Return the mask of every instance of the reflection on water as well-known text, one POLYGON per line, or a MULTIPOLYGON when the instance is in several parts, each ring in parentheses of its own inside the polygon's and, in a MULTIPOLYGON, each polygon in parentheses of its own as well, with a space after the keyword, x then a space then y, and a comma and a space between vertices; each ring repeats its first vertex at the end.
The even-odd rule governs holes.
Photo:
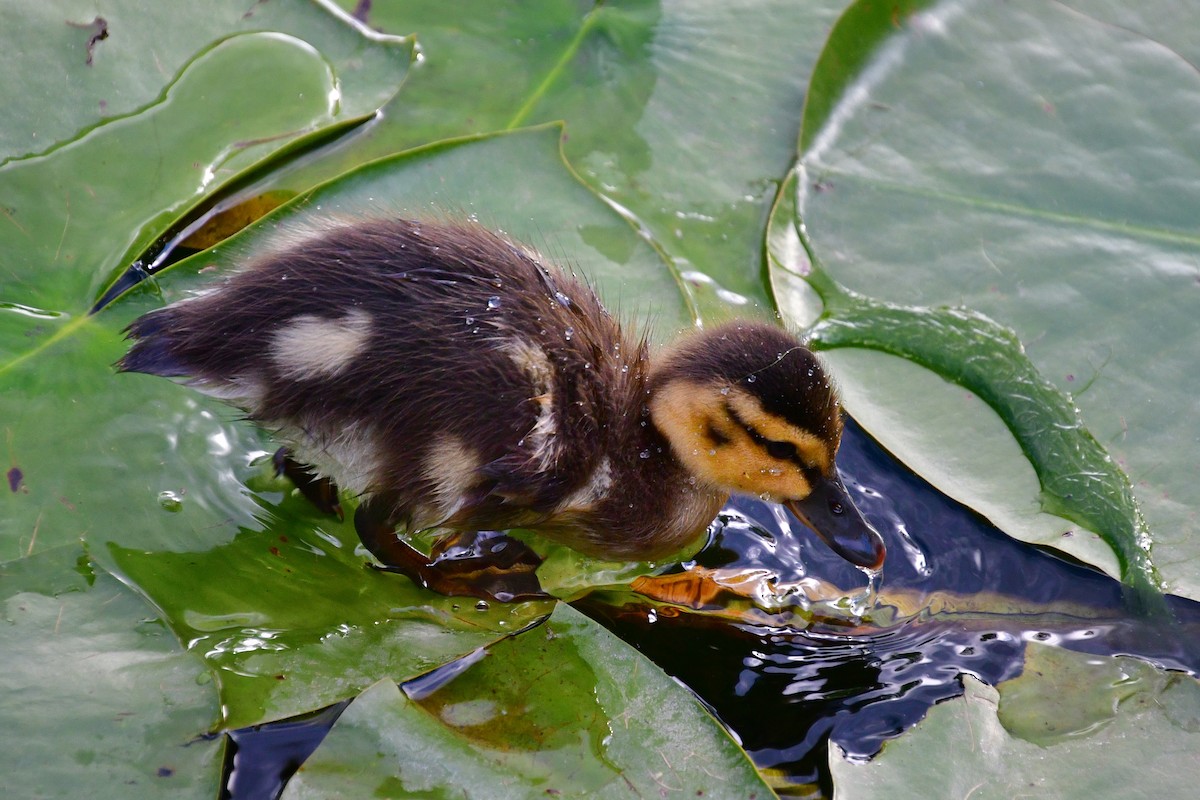
MULTIPOLYGON (((1170 597, 1176 621, 1149 621, 1128 615, 1119 583, 1104 575, 1011 539, 969 510, 944 497, 901 467, 851 422, 846 431, 839 459, 849 490, 889 545, 881 583, 871 588, 866 574, 839 558, 779 507, 748 499, 734 500, 723 512, 692 569, 721 569, 750 576, 758 587, 745 592, 765 606, 797 613, 694 613, 629 592, 589 596, 576 604, 690 687, 736 735, 758 765, 814 796, 833 794, 826 767, 830 741, 855 760, 869 759, 888 741, 922 720, 933 704, 961 694, 964 673, 993 685, 1020 675, 1029 641, 1102 655, 1130 655, 1167 669, 1200 674, 1200 603, 1170 597), (830 585, 848 597, 828 597, 830 585)), ((315 748, 337 715, 321 714, 308 723, 287 722, 235 733, 238 784, 276 786, 315 748)), ((411 686, 414 691, 430 692, 464 667, 455 663, 411 686)), ((231 787, 232 797, 262 796, 231 787)))

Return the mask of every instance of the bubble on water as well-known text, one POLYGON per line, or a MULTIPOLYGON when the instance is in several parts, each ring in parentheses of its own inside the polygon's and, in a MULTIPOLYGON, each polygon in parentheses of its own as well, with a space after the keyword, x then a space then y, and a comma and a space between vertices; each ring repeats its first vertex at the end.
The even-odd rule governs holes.
POLYGON ((182 497, 180 493, 168 490, 164 490, 158 494, 158 501, 161 507, 165 510, 173 513, 181 511, 183 507, 182 497))

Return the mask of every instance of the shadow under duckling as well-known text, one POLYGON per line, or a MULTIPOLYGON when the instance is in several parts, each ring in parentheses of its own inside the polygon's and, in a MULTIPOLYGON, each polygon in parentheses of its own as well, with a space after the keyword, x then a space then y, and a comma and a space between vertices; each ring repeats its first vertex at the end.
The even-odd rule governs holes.
POLYGON ((537 255, 475 224, 379 219, 332 226, 264 255, 203 294, 141 316, 126 331, 135 344, 116 366, 121 370, 185 379, 188 385, 238 406, 287 446, 279 464, 318 505, 336 511, 338 487, 361 497, 354 524, 366 548, 382 562, 438 592, 506 599, 540 596, 534 555, 516 546, 433 560, 408 545, 396 530, 460 532, 528 528, 590 556, 614 560, 650 560, 675 552, 702 535, 732 491, 783 503, 842 557, 859 566, 878 570, 886 556, 882 540, 850 500, 834 464, 843 426, 836 394, 819 361, 797 339, 775 326, 743 320, 695 332, 656 354, 644 338, 628 335, 584 282, 543 263, 537 255), (473 583, 453 577, 479 568, 488 576, 473 583))

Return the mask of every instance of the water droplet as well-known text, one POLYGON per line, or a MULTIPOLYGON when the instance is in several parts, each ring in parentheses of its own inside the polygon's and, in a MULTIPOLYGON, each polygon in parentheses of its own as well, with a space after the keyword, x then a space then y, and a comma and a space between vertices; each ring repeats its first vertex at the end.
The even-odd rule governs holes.
POLYGON ((629 365, 622 365, 621 370, 622 374, 628 373, 629 369, 629 365))
POLYGON ((569 326, 564 330, 564 335, 567 341, 571 340, 575 332, 574 327, 569 326))
POLYGON ((651 453, 649 449, 644 449, 639 454, 639 458, 646 459, 650 458, 651 453))
POLYGON ((466 316, 465 320, 465 324, 468 325, 473 325, 475 321, 473 317, 471 316, 466 316))
POLYGON ((652 624, 656 622, 658 618, 657 611, 653 608, 648 611, 647 616, 647 621, 652 624))
POLYGON ((181 511, 183 507, 181 494, 167 490, 159 493, 158 498, 158 502, 163 509, 170 512, 177 512, 181 511))
POLYGON ((554 294, 555 299, 562 305, 569 307, 571 303, 570 299, 567 295, 557 290, 554 294))
POLYGON ((724 396, 729 394, 730 388, 727 386, 720 388, 720 394, 724 396))
POLYGON ((487 304, 487 308, 491 310, 498 309, 501 305, 501 298, 498 296, 492 296, 488 298, 487 304))
POLYGON ((746 379, 748 383, 752 383, 756 382, 757 378, 756 375, 751 374, 753 375, 748 375, 746 379))
POLYGON ((487 611, 490 607, 486 600, 478 600, 474 606, 476 610, 481 611, 487 611))

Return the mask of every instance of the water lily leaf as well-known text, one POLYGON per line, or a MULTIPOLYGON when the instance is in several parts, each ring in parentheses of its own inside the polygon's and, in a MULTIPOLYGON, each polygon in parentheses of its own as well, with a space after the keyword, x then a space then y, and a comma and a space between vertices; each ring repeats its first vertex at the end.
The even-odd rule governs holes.
POLYGON ((83 785, 91 795, 136 798, 211 798, 217 793, 223 745, 219 740, 196 738, 211 723, 215 694, 200 661, 182 651, 142 598, 107 573, 94 570, 77 543, 0 564, 0 588, 5 624, 0 627, 0 652, 4 652, 4 668, 0 673, 0 703, 5 724, 0 732, 0 766, 5 772, 6 793, 21 797, 75 797, 83 785))
POLYGON ((775 796, 740 749, 691 695, 626 644, 568 606, 560 605, 546 624, 493 646, 464 672, 429 695, 412 700, 391 683, 378 683, 351 703, 324 742, 290 782, 283 796, 288 800, 356 795, 399 798, 463 793, 494 798, 526 798, 532 794, 555 796, 768 798, 775 796))
MULTIPOLYGON (((416 35, 423 55, 378 123, 317 161, 298 168, 263 187, 305 189, 367 160, 442 139, 558 120, 566 120, 565 156, 587 184, 632 214, 680 277, 693 311, 710 320, 732 315, 773 315, 762 279, 761 235, 764 209, 793 156, 797 118, 807 76, 841 4, 827 1, 799 4, 787 1, 665 3, 651 2, 581 4, 556 0, 529 4, 475 0, 457 5, 451 16, 439 2, 378 2, 365 10, 368 23, 392 33, 416 35)), ((341 0, 347 10, 358 7, 354 0, 341 0)))
POLYGON ((1024 673, 999 685, 1000 697, 997 713, 1000 723, 1013 736, 1044 746, 1089 736, 1133 709, 1160 708, 1177 727, 1191 733, 1200 732, 1200 684, 1188 675, 1164 672, 1144 662, 1125 657, 1084 657, 1072 651, 1031 642, 1027 647, 1024 673))
MULTIPOLYGON (((868 764, 853 764, 831 752, 830 763, 836 787, 835 800, 863 797, 926 798, 932 796, 981 800, 1028 795, 1051 798, 1143 796, 1186 797, 1193 792, 1200 773, 1194 754, 1200 743, 1200 731, 1183 727, 1160 706, 1152 692, 1118 705, 1111 722, 1095 731, 1046 747, 1009 735, 997 715, 997 704, 1003 701, 1004 685, 999 692, 969 676, 963 676, 965 695, 933 707, 927 718, 901 738, 887 743, 882 753, 868 764)), ((1086 654, 1062 654, 1080 660, 1097 658, 1086 654)), ((1182 675, 1179 680, 1196 682, 1182 675)))
MULTIPOLYGON (((1177 117, 1194 106, 1178 99, 1200 92, 1194 69, 1173 52, 1147 38, 1162 24, 1126 31, 1061 6, 948 2, 896 17, 858 4, 854 23, 889 35, 868 64, 850 74, 813 81, 842 87, 839 102, 822 117, 806 114, 799 209, 813 249, 831 278, 848 289, 901 305, 966 307, 1015 331, 1042 381, 1041 399, 1068 391, 1094 441, 1075 488, 1055 488, 1027 435, 1014 434, 1038 473, 1043 495, 1029 499, 1105 537, 1118 553, 1126 580, 1150 529, 1168 588, 1196 596, 1193 482, 1187 480, 1190 436, 1181 426, 1197 389, 1192 376, 1194 316, 1186 299, 1195 289, 1195 222, 1179 215, 1200 188, 1193 150, 1176 133, 1194 128, 1177 117), (1081 511, 1077 504, 1111 504, 1125 519, 1117 525, 1081 511), (1123 484, 1119 466, 1133 475, 1132 493, 1123 484), (1144 509, 1150 526, 1142 527, 1133 499, 1144 509)), ((920 436, 892 440, 889 430, 928 430, 942 425, 921 402, 902 415, 895 404, 879 412, 881 393, 858 393, 877 361, 833 360, 844 380, 849 408, 884 444, 907 459, 920 436)), ((1074 425, 1068 409, 1044 420, 1045 446, 1060 438, 1055 428, 1074 425)), ((976 461, 974 484, 984 485, 988 473, 1005 473, 1012 462, 976 461)), ((934 482, 974 506, 946 468, 928 474, 934 482)), ((828 332, 839 334, 839 346, 852 344, 832 308, 828 332)), ((1014 431, 1029 421, 1012 408, 998 411, 1014 431)), ((935 462, 939 456, 927 449, 913 461, 935 462)), ((977 437, 963 430, 964 449, 974 447, 977 437)), ((911 348, 894 337, 889 352, 911 348)))
POLYGON ((102 18, 107 37, 95 43, 93 64, 85 64, 83 40, 88 34, 70 23, 93 24, 95 6, 71 2, 6 4, 8 29, 28 31, 29 39, 4 49, 6 125, 0 126, 0 151, 22 156, 0 163, 0 246, 5 254, 5 283, 0 300, 52 311, 84 311, 110 277, 157 239, 172 220, 239 173, 329 127, 370 114, 394 92, 409 60, 409 42, 365 33, 320 3, 245 4, 214 0, 179 10, 128 2, 107 3, 102 18))
MULTIPOLYGON (((255 111, 269 117, 284 106, 315 101, 332 116, 357 116, 377 108, 389 98, 408 61, 407 47, 393 37, 382 36, 357 24, 325 1, 248 4, 234 0, 213 0, 172 8, 123 0, 105 3, 103 8, 80 0, 56 0, 44 3, 5 2, 6 30, 15 34, 13 46, 0 51, 0 71, 10 78, 0 90, 0 101, 8 113, 0 132, 0 167, 10 160, 45 154, 109 122, 138 114, 165 100, 163 93, 198 57, 242 33, 273 32, 280 38, 307 43, 311 64, 318 65, 332 79, 317 96, 299 96, 288 91, 298 87, 274 72, 270 57, 229 77, 246 98, 258 101, 255 111)), ((215 104, 208 107, 208 123, 231 119, 215 104)), ((131 161, 144 159, 150 154, 130 142, 131 161)), ((162 139, 159 152, 170 153, 170 140, 162 139)), ((226 87, 210 84, 218 93, 226 87)), ((153 142, 148 136, 138 144, 153 142)))

